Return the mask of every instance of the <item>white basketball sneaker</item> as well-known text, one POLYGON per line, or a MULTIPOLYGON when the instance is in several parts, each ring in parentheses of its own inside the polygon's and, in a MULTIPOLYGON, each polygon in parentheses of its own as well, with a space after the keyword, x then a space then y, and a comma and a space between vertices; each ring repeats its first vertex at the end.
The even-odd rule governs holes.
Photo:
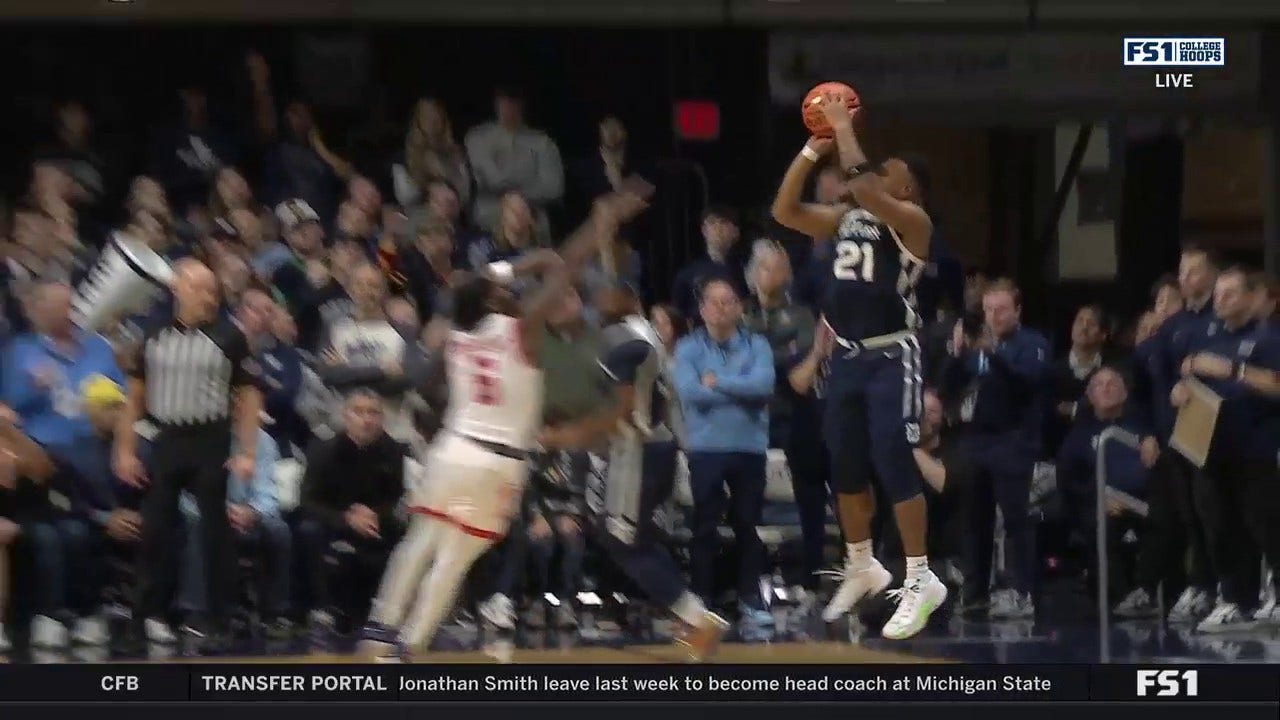
POLYGON ((69 639, 68 630, 64 624, 48 616, 40 615, 33 617, 30 628, 30 642, 32 646, 43 649, 59 649, 67 646, 69 639))
POLYGON ((898 601, 897 609, 882 630, 882 636, 888 639, 900 640, 910 638, 924 629, 932 613, 941 606, 948 596, 948 591, 945 585, 931 570, 913 582, 889 593, 891 597, 898 601))
POLYGON ((479 606, 479 611, 482 618, 496 628, 503 630, 515 630, 517 617, 513 601, 507 596, 497 592, 479 606))
POLYGON ((856 604, 866 597, 875 595, 885 590, 892 581, 892 575, 873 557, 869 565, 861 570, 854 572, 849 571, 851 562, 848 558, 843 571, 828 571, 828 574, 837 575, 844 579, 823 612, 822 617, 825 622, 833 622, 849 612, 856 604))

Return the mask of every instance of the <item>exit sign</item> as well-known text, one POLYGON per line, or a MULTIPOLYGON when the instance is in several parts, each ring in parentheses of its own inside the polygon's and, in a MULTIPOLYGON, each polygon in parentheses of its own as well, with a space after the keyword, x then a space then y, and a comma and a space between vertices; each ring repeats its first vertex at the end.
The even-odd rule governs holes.
POLYGON ((720 109, 716 102, 704 100, 682 100, 676 102, 674 107, 675 127, 678 139, 686 141, 713 141, 719 139, 720 129, 720 109))

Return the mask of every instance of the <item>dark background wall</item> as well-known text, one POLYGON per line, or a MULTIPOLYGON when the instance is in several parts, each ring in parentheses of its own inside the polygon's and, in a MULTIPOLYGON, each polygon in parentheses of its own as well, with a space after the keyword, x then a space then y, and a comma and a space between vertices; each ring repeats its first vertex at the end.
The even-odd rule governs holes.
MULTIPOLYGON (((521 84, 528 92, 530 121, 552 133, 567 161, 594 151, 596 122, 605 112, 617 113, 628 125, 637 156, 688 159, 706 170, 711 199, 746 209, 751 233, 776 231, 760 216, 783 168, 805 137, 795 108, 772 105, 767 88, 767 31, 762 28, 483 28, 384 23, 373 24, 239 25, 11 24, 0 28, 0 62, 7 72, 0 127, 7 141, 0 182, 10 198, 25 183, 25 153, 43 140, 52 101, 70 97, 85 100, 95 118, 100 145, 122 178, 144 169, 148 131, 177 114, 175 88, 190 77, 202 78, 211 88, 214 114, 249 134, 245 51, 260 50, 271 63, 278 101, 295 95, 318 102, 320 121, 330 146, 369 168, 384 166, 401 141, 413 100, 426 96, 439 97, 449 109, 457 135, 491 115, 491 88, 498 83, 521 84), (682 98, 709 99, 721 105, 722 135, 716 143, 678 143, 673 131, 672 102, 682 98), (367 50, 353 67, 325 65, 310 50, 362 38, 367 50)), ((1045 193, 1055 185, 1047 136, 1052 119, 1011 116, 1002 124, 953 123, 945 113, 881 117, 868 113, 867 139, 877 152, 917 148, 930 156, 939 172, 934 204, 964 262, 1017 274, 1046 291, 1051 246, 1040 245, 1045 193)), ((1182 141, 1167 132, 1127 150, 1128 193, 1140 210, 1119 219, 1121 275, 1142 280, 1120 289, 1117 304, 1129 309, 1145 295, 1146 277, 1175 254, 1183 223, 1177 209, 1181 195, 1182 141)), ((696 253, 696 218, 680 216, 679 243, 655 270, 664 277, 685 257, 696 253)), ((1067 286, 1062 304, 1049 300, 1034 313, 1054 325, 1073 290, 1067 286)), ((1276 61, 1271 33, 1265 33, 1263 50, 1264 83, 1276 61)))
POLYGON ((595 147, 595 125, 604 112, 617 112, 628 124, 636 150, 657 155, 687 154, 718 173, 712 184, 734 202, 756 188, 748 161, 762 143, 768 106, 765 88, 763 32, 714 30, 486 29, 425 27, 258 28, 225 26, 191 28, 99 26, 7 27, 0 29, 0 60, 7 69, 3 117, 7 138, 36 138, 48 123, 48 102, 65 96, 85 99, 95 116, 100 139, 121 147, 125 161, 138 155, 130 142, 143 139, 137 130, 176 112, 175 87, 189 77, 202 77, 212 86, 215 111, 243 125, 247 95, 244 55, 248 49, 259 49, 271 62, 278 98, 307 94, 298 79, 309 69, 298 64, 303 39, 367 38, 371 51, 359 100, 351 106, 319 107, 321 122, 336 149, 342 149, 346 135, 379 112, 401 134, 416 98, 434 96, 445 101, 458 134, 492 115, 491 90, 498 83, 520 83, 528 91, 530 120, 551 132, 569 159, 595 147), (725 119, 722 140, 702 147, 678 146, 673 139, 672 99, 691 97, 718 100, 725 119))

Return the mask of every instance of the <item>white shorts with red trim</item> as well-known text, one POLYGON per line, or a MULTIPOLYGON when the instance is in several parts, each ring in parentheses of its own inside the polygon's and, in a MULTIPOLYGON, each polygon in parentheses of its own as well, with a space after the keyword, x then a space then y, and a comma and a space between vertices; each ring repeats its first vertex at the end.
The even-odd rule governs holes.
POLYGON ((493 453, 465 438, 445 431, 440 433, 427 451, 421 477, 410 497, 409 512, 447 521, 470 535, 497 541, 504 537, 512 520, 520 511, 522 494, 528 479, 528 462, 493 453))

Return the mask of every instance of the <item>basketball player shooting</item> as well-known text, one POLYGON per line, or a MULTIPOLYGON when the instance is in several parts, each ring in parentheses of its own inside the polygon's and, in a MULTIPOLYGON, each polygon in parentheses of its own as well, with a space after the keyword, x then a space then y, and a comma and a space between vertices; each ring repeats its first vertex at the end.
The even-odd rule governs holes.
POLYGON ((818 106, 825 123, 822 134, 833 137, 853 202, 830 206, 802 203, 800 197, 810 172, 832 150, 833 139, 812 136, 787 170, 772 209, 777 222, 815 238, 835 237, 832 265, 821 299, 822 318, 835 337, 823 422, 836 492, 839 520, 846 539, 847 553, 842 582, 822 616, 829 623, 849 612, 861 600, 887 589, 893 577, 872 554, 871 523, 876 508, 871 484, 873 473, 892 505, 906 556, 906 577, 902 588, 889 593, 899 604, 881 632, 888 639, 906 639, 920 632, 948 594, 944 584, 929 570, 926 554, 926 503, 921 493, 922 479, 911 450, 918 441, 922 401, 921 350, 914 332, 918 325, 913 296, 929 249, 932 224, 920 201, 923 166, 894 157, 876 165, 868 161, 852 125, 857 111, 846 94, 825 93, 806 103, 818 106))
POLYGON ((454 291, 454 322, 444 349, 444 371, 450 397, 441 429, 424 455, 425 486, 410 498, 411 527, 391 558, 364 632, 361 653, 394 662, 428 646, 444 617, 452 608, 467 571, 484 552, 502 539, 519 508, 543 415, 543 376, 537 360, 543 325, 599 244, 599 239, 644 208, 651 186, 633 183, 597 203, 590 218, 565 244, 561 254, 540 250, 512 263, 494 263, 487 272, 464 280, 454 291), (520 274, 542 274, 542 287, 520 304, 506 286, 520 274))

